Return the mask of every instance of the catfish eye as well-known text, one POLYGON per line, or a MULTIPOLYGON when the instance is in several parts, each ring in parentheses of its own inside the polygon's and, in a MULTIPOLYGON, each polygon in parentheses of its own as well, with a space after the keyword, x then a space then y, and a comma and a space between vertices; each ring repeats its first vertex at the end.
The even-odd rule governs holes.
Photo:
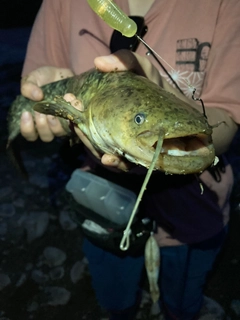
POLYGON ((134 119, 134 120, 136 124, 141 125, 143 122, 144 124, 145 119, 145 115, 142 113, 140 113, 136 115, 134 119))

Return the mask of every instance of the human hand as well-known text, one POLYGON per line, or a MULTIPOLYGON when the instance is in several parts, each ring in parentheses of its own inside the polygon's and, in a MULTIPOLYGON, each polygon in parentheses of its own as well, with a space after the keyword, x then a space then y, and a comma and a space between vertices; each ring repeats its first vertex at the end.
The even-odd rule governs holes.
POLYGON ((96 68, 104 72, 119 71, 123 71, 130 70, 137 74, 145 77, 149 79, 153 82, 160 86, 163 86, 163 82, 159 72, 155 66, 151 63, 147 57, 144 57, 125 49, 118 51, 111 55, 105 56, 96 57, 94 61, 96 68))
MULTIPOLYGON (((35 124, 32 115, 28 112, 23 112, 21 119, 20 126, 21 134, 29 141, 35 141, 39 136, 42 141, 48 142, 52 141, 55 136, 62 136, 66 134, 57 118, 50 115, 46 115, 35 112, 35 124)), ((46 84, 63 79, 69 77, 73 76, 72 70, 68 69, 58 68, 50 66, 45 66, 37 69, 29 73, 29 74, 22 78, 21 83, 21 94, 27 98, 35 101, 39 101, 43 99, 43 93, 40 87, 46 84)))
MULTIPOLYGON (((151 63, 147 58, 138 55, 127 50, 121 50, 108 56, 97 57, 94 61, 96 68, 104 72, 119 71, 131 70, 140 75, 144 76, 148 78, 155 83, 162 86, 162 80, 160 75, 158 71, 151 63)), ((102 155, 95 149, 85 135, 81 131, 79 128, 75 127, 75 130, 77 134, 82 141, 93 154, 95 156, 99 159, 101 159, 102 164, 116 168, 125 171, 129 170, 132 165, 130 162, 118 156, 110 154, 106 154, 102 155)), ((74 107, 81 111, 84 111, 80 101, 75 99, 77 98, 71 94, 67 94, 63 97, 74 107)))

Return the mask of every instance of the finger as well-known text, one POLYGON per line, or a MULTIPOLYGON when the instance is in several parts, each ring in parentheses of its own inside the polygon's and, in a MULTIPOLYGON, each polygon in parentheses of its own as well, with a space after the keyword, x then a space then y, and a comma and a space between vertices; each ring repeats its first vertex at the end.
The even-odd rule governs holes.
POLYGON ((108 154, 104 154, 101 159, 102 164, 108 166, 114 167, 124 171, 128 171, 131 165, 128 161, 125 161, 123 160, 119 157, 114 155, 108 154))
POLYGON ((30 112, 23 112, 21 117, 20 124, 20 130, 22 135, 26 140, 30 141, 34 141, 38 138, 38 134, 35 128, 35 124, 34 123, 33 118, 30 112))
MULTIPOLYGON (((67 133, 63 128, 58 118, 55 117, 51 115, 47 115, 47 119, 48 125, 50 129, 54 136, 60 137, 66 135, 67 133)), ((67 120, 66 121, 67 123, 67 120)))
POLYGON ((133 53, 128 50, 119 50, 113 54, 106 56, 102 56, 95 58, 94 62, 96 67, 97 68, 104 72, 132 70, 134 72, 140 75, 144 76, 148 78, 152 81, 159 85, 162 85, 162 81, 159 72, 146 57, 143 57, 135 53, 133 53))
POLYGON ((39 101, 39 100, 43 99, 43 93, 40 87, 46 84, 66 78, 74 76, 71 70, 70 69, 62 68, 58 68, 50 66, 45 66, 37 69, 29 73, 28 75, 24 76, 21 80, 21 91, 22 95, 26 97, 35 101, 39 101))
MULTIPOLYGON (((119 71, 132 70, 137 73, 140 74, 144 75, 145 74, 141 65, 140 62, 144 62, 138 60, 142 60, 140 56, 136 55, 128 50, 123 49, 118 51, 113 54, 107 56, 103 56, 95 58, 94 62, 96 66, 96 67, 105 72, 114 71, 119 71)), ((146 65, 147 63, 149 68, 151 64, 146 58, 143 59, 146 59, 146 65)))
POLYGON ((28 80, 28 78, 23 78, 21 82, 21 94, 26 97, 30 99, 35 101, 39 101, 43 99, 43 93, 41 89, 34 83, 28 80))
POLYGON ((106 72, 115 71, 122 71, 129 70, 130 68, 130 64, 134 65, 134 62, 131 63, 130 60, 135 58, 134 57, 133 55, 126 56, 128 57, 124 60, 129 60, 128 61, 128 65, 126 65, 126 61, 125 62, 125 64, 120 57, 119 54, 121 54, 120 52, 124 51, 125 50, 120 50, 118 56, 116 53, 107 56, 103 56, 97 57, 94 59, 94 63, 96 67, 97 68, 102 71, 106 72))
POLYGON ((67 102, 70 102, 76 99, 76 96, 74 94, 70 93, 66 93, 63 97, 67 102))
MULTIPOLYGON (((60 80, 74 76, 74 74, 70 69, 66 68, 56 68, 55 77, 55 79, 53 80, 50 81, 53 82, 51 81, 56 81, 60 80)), ((53 68, 52 66, 51 68, 53 68)))
POLYGON ((82 103, 79 99, 76 99, 76 96, 74 94, 70 93, 66 93, 63 97, 67 102, 70 102, 73 107, 82 112, 84 111, 84 107, 82 103))
POLYGON ((40 139, 45 142, 49 142, 53 140, 54 136, 54 135, 49 127, 47 117, 46 115, 36 112, 35 111, 35 116, 36 128, 38 132, 40 139))
POLYGON ((80 100, 76 99, 72 101, 71 100, 71 105, 78 110, 82 112, 84 111, 84 107, 80 100))

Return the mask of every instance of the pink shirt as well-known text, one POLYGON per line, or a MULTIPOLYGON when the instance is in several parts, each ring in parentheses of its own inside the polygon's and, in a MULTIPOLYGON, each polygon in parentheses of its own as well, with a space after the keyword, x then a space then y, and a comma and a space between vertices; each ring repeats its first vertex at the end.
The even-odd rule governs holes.
MULTIPOLYGON (((152 6, 145 16, 145 22, 149 29, 143 39, 168 63, 164 65, 187 96, 191 96, 192 92, 187 83, 193 85, 203 100, 206 107, 215 107, 225 109, 235 121, 240 124, 240 71, 239 67, 240 51, 240 2, 236 0, 216 0, 212 1, 206 0, 199 1, 189 0, 159 0, 154 2, 152 6)), ((76 75, 94 67, 93 60, 97 56, 110 54, 109 45, 113 30, 93 12, 86 1, 74 0, 44 0, 33 27, 23 70, 23 76, 39 67, 47 65, 70 68, 76 75)), ((229 165, 220 183, 216 183, 208 172, 204 172, 201 176, 206 185, 215 192, 218 198, 218 203, 223 215, 222 220, 224 225, 228 222, 229 206, 228 200, 233 182, 232 171, 229 165)), ((116 4, 129 15, 128 0, 115 0, 116 4)), ((169 80, 166 75, 151 56, 148 57, 159 70, 162 76, 169 80)), ((146 49, 141 43, 136 52, 141 55, 146 55, 146 49)), ((164 233, 158 244, 171 244, 170 240, 166 243, 164 233)), ((172 239, 172 244, 180 243, 176 240, 172 239)))
MULTIPOLYGON (((144 38, 149 45, 174 68, 177 72, 171 70, 168 65, 165 65, 169 72, 173 73, 184 92, 189 95, 193 92, 187 85, 185 79, 196 88, 207 107, 216 107, 226 109, 236 122, 240 124, 240 114, 239 110, 240 98, 240 72, 239 68, 240 46, 240 2, 236 0, 216 0, 212 1, 206 0, 197 1, 187 0, 155 1, 145 17, 145 22, 148 27, 148 31, 144 38)), ((108 47, 113 30, 93 12, 86 1, 72 0, 44 0, 33 28, 23 71, 24 75, 40 66, 47 65, 70 68, 74 73, 79 74, 93 67, 93 61, 96 56, 109 54, 108 47)), ((128 0, 115 0, 116 4, 125 12, 129 14, 128 0)), ((141 43, 136 53, 144 56, 147 50, 141 43)), ((150 57, 151 61, 159 69, 154 59, 150 57)), ((160 70, 161 74, 166 77, 165 73, 160 70)))

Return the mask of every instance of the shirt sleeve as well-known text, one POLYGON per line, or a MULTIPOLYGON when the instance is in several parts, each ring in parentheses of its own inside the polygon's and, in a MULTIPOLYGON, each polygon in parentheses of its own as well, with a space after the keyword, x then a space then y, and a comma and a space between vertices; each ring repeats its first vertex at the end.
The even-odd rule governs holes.
POLYGON ((69 68, 69 59, 68 46, 67 27, 66 22, 69 21, 67 16, 69 12, 70 3, 65 0, 43 0, 43 2, 38 13, 33 26, 28 44, 25 60, 22 73, 23 76, 35 69, 39 67, 48 65, 65 68, 69 68), (64 5, 65 1, 68 5, 64 5), (64 13, 64 19, 62 18, 64 13))
POLYGON ((207 107, 213 107, 226 110, 236 123, 240 124, 240 67, 239 69, 240 54, 240 1, 232 0, 223 0, 220 8, 211 49, 206 70, 206 74, 202 93, 201 97, 207 107))

